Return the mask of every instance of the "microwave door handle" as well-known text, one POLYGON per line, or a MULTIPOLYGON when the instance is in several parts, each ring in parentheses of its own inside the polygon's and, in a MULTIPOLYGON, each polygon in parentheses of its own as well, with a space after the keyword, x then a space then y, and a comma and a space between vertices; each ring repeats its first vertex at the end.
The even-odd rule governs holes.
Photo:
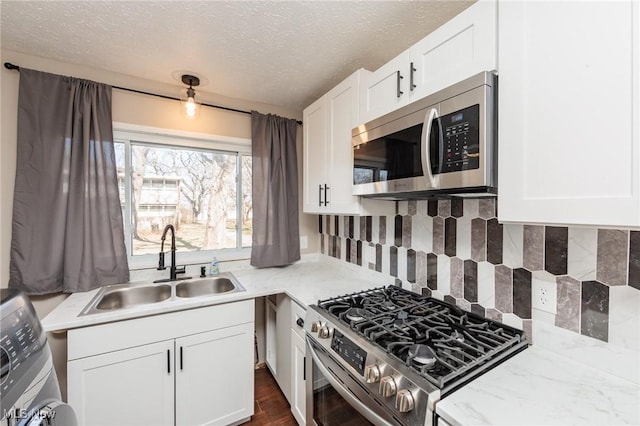
POLYGON ((306 339, 307 352, 311 355, 314 364, 331 385, 346 401, 369 421, 376 425, 385 426, 393 426, 393 425, 381 417, 358 399, 336 379, 333 375, 322 363, 313 347, 308 339, 306 339))
POLYGON ((438 116, 438 111, 433 107, 429 112, 425 124, 423 126, 421 138, 422 156, 421 154, 422 162, 422 168, 426 175, 425 177, 428 181, 430 188, 438 188, 438 183, 431 168, 430 147, 430 137, 432 129, 432 123, 438 116))

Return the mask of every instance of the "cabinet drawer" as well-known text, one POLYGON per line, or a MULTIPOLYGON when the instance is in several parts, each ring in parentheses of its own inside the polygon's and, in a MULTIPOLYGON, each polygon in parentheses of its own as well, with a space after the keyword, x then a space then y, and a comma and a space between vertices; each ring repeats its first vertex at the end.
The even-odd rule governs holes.
POLYGON ((305 308, 301 307, 297 302, 293 302, 291 308, 291 329, 297 334, 304 340, 305 338, 305 333, 303 325, 304 325, 304 320, 306 312, 305 308), (297 323, 301 319, 301 325, 297 323))
POLYGON ((82 328, 68 330, 68 361, 80 358, 161 341, 245 323, 254 322, 255 311, 253 299, 235 302, 132 319, 82 328))

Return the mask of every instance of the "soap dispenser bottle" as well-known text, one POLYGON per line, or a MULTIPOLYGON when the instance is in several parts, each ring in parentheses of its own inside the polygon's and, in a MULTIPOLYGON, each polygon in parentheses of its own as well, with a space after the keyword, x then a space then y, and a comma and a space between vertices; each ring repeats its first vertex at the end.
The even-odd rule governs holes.
POLYGON ((209 270, 210 276, 216 276, 219 274, 219 270, 218 261, 216 257, 213 257, 213 258, 210 265, 210 272, 209 270))

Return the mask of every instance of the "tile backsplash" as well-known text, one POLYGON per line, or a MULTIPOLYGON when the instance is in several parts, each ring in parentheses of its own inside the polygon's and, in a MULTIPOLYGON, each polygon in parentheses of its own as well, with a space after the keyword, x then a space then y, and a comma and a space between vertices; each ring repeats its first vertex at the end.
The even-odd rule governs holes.
POLYGON ((318 230, 321 235, 321 253, 389 275, 395 283, 416 292, 449 301, 467 310, 525 330, 531 336, 532 320, 540 320, 585 336, 639 350, 640 340, 632 335, 638 332, 637 327, 629 329, 628 322, 638 322, 640 295, 640 231, 570 227, 500 224, 496 219, 496 199, 398 201, 395 216, 319 216, 318 230))

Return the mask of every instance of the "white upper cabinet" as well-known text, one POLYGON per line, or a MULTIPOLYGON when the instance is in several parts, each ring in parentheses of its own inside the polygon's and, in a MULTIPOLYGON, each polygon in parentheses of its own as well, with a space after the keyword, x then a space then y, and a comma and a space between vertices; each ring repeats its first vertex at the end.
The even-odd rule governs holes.
POLYGON ((492 71, 496 69, 497 57, 497 5, 495 0, 480 0, 377 70, 363 78, 363 85, 360 102, 361 124, 449 86, 482 71, 492 71))
POLYGON ((357 71, 303 111, 303 209, 304 213, 329 214, 352 214, 357 215, 390 212, 393 207, 392 202, 361 200, 352 194, 353 170, 353 156, 351 138, 352 129, 359 124, 359 92, 361 75, 368 72, 362 69, 357 71))
POLYGON ((570 2, 506 1, 499 4, 499 186, 499 220, 509 222, 635 227, 640 226, 640 142, 639 131, 640 109, 639 55, 640 49, 640 6, 637 1, 618 1, 570 2))
POLYGON ((411 101, 422 98, 483 71, 495 71, 497 67, 497 4, 495 0, 480 0, 410 48, 410 66, 414 67, 413 76, 409 78, 409 92, 411 101), (412 80, 414 87, 410 87, 412 80))

